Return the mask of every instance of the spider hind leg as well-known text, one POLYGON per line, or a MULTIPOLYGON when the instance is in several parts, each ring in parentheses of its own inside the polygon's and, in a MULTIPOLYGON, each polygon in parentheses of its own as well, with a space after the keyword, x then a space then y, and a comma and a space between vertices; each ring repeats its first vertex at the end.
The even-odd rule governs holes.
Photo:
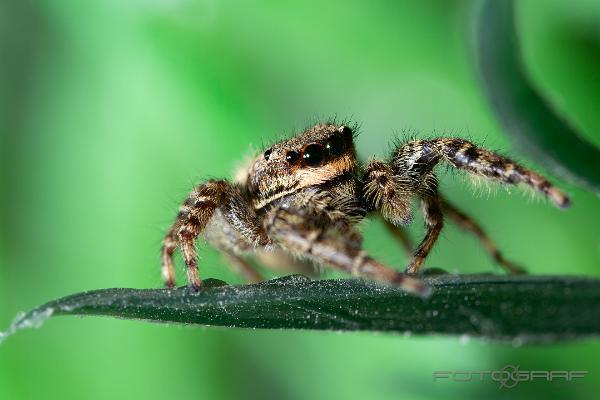
POLYGON ((492 259, 509 273, 512 274, 525 274, 526 270, 504 257, 494 242, 477 222, 471 217, 459 209, 454 205, 445 199, 442 199, 442 210, 445 215, 464 230, 473 234, 481 243, 492 259))

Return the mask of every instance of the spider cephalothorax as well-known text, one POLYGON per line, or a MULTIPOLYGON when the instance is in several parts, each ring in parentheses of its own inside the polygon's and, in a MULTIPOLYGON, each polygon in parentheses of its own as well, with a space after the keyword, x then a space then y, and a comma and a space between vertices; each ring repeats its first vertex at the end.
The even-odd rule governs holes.
POLYGON ((255 209, 259 209, 285 196, 302 190, 309 187, 315 187, 345 175, 356 172, 357 166, 355 151, 353 142, 352 131, 347 126, 318 125, 293 138, 276 144, 266 150, 261 157, 257 158, 249 171, 247 185, 255 209))
POLYGON ((476 222, 439 195, 434 167, 442 162, 475 175, 511 185, 523 183, 543 194, 561 208, 569 206, 569 198, 540 175, 504 157, 459 138, 437 138, 425 140, 414 140, 398 145, 388 161, 372 160, 362 169, 357 162, 352 129, 346 125, 318 124, 304 132, 275 144, 256 157, 241 182, 233 183, 223 180, 213 180, 202 183, 193 190, 181 207, 176 220, 163 242, 162 257, 164 283, 171 288, 174 284, 173 253, 177 247, 182 249, 190 286, 197 289, 202 285, 198 274, 195 240, 201 234, 251 281, 260 280, 260 276, 245 258, 254 255, 261 259, 269 255, 287 264, 300 264, 302 259, 398 286, 415 293, 424 294, 428 289, 413 275, 418 272, 440 233, 445 215, 462 227, 474 233, 497 262, 512 273, 523 272, 519 267, 504 259, 492 241, 476 222), (411 203, 415 197, 420 200, 427 231, 403 274, 374 260, 362 248, 362 238, 355 226, 366 214, 380 212, 391 232, 408 248, 412 247, 402 227, 412 221, 411 203))

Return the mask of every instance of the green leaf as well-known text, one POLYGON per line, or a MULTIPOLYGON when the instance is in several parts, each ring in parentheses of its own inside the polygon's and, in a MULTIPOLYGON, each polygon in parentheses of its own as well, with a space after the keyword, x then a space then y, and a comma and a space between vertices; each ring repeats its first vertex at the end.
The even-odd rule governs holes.
POLYGON ((527 153, 534 159, 553 173, 600 195, 600 150, 579 135, 573 127, 559 116, 536 89, 527 74, 521 55, 514 20, 514 1, 484 0, 478 18, 475 32, 476 52, 480 72, 486 93, 495 112, 505 129, 521 150, 527 153))
POLYGON ((197 294, 185 289, 105 289, 79 293, 50 302, 18 318, 4 336, 24 327, 39 326, 44 319, 52 315, 91 315, 144 320, 155 322, 221 326, 243 328, 304 329, 347 331, 375 331, 405 334, 438 334, 459 335, 525 342, 546 342, 595 336, 600 333, 600 280, 568 277, 471 275, 465 276, 442 275, 423 278, 433 288, 433 294, 426 300, 408 294, 398 289, 356 279, 312 281, 302 276, 297 275, 252 285, 230 286, 221 281, 207 280, 205 288, 197 294))

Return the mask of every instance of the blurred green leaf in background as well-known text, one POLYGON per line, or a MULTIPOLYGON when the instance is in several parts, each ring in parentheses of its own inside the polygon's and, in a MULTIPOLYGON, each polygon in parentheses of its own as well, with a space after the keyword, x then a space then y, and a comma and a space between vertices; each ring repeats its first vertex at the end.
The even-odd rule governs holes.
MULTIPOLYGON (((465 136, 527 162, 523 148, 512 147, 486 101, 469 46, 469 18, 475 5, 473 1, 259 2, 204 0, 2 1, 0 8, 0 327, 7 327, 16 313, 69 293, 104 287, 160 287, 158 247, 179 203, 195 183, 210 176, 226 177, 251 149, 323 117, 350 117, 361 124, 359 156, 384 155, 392 139, 403 131, 465 136)), ((219 398, 363 399, 501 397, 508 395, 491 382, 432 382, 433 370, 499 369, 508 363, 526 369, 590 370, 590 376, 576 383, 523 383, 509 392, 512 397, 586 398, 600 390, 600 381, 593 378, 600 360, 600 344, 593 341, 530 347, 442 337, 422 338, 358 333, 240 330, 170 327, 128 321, 66 318, 47 321, 43 331, 26 330, 0 346, 0 399, 219 398)), ((574 207, 564 213, 520 194, 476 189, 458 173, 442 177, 442 191, 480 220, 508 256, 536 274, 600 275, 600 205, 595 195, 559 182, 573 198, 574 207)), ((600 144, 599 82, 600 60, 600 3, 594 0, 546 1, 518 1, 516 24, 527 71, 538 89, 591 143, 600 144)), ((473 239, 449 225, 428 264, 461 273, 499 271, 473 239)), ((377 220, 364 224, 367 248, 383 261, 402 268, 408 259, 377 220)), ((201 248, 202 276, 240 282, 213 250, 201 248)), ((410 227, 414 238, 422 234, 421 220, 410 227)))
MULTIPOLYGON (((578 133, 574 124, 570 124, 568 117, 559 115, 539 92, 529 78, 523 61, 515 24, 515 0, 501 1, 485 0, 477 17, 477 26, 474 30, 477 58, 486 92, 495 111, 508 134, 513 137, 517 145, 554 173, 582 186, 600 195, 600 150, 578 133)), ((598 91, 591 91, 597 95, 593 102, 596 112, 600 111, 600 95, 598 91)), ((593 85, 600 80, 600 71, 596 71, 589 81, 593 85)), ((596 44, 596 57, 600 52, 600 45, 596 44)))

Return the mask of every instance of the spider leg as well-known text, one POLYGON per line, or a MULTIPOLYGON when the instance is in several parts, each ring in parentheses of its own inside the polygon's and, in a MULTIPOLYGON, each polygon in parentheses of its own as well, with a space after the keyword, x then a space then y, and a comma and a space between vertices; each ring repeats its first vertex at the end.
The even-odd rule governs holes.
POLYGON ((425 236, 420 243, 415 251, 412 259, 405 271, 408 274, 414 274, 418 273, 426 258, 433 247, 439 236, 444 224, 439 195, 437 191, 437 180, 434 174, 431 173, 424 179, 422 188, 419 190, 421 199, 421 207, 426 228, 426 232, 425 236))
POLYGON ((421 206, 425 221, 427 232, 415 251, 405 273, 410 274, 416 274, 434 245, 443 227, 443 221, 437 189, 437 180, 432 170, 435 164, 431 165, 431 160, 417 160, 418 168, 394 171, 395 163, 387 164, 378 160, 372 160, 366 167, 363 180, 366 208, 370 211, 379 210, 391 231, 403 241, 402 232, 400 226, 409 224, 412 220, 411 197, 418 196, 421 200, 421 206))
POLYGON ((395 173, 415 179, 433 169, 439 162, 444 161, 455 168, 466 171, 471 174, 483 177, 506 184, 516 185, 522 183, 530 187, 547 197, 559 208, 566 208, 570 206, 570 199, 559 189, 538 173, 523 166, 508 158, 476 145, 466 140, 458 138, 434 138, 436 139, 411 141, 399 147, 391 161, 392 168, 395 173))
POLYGON ((173 287, 175 283, 173 255, 176 248, 180 248, 184 258, 189 286, 197 290, 201 285, 201 279, 198 272, 195 240, 204 230, 213 217, 217 209, 229 225, 235 230, 248 246, 266 244, 268 240, 258 222, 254 211, 244 200, 239 189, 225 180, 211 180, 200 185, 193 190, 180 208, 179 213, 163 241, 162 250, 162 276, 166 287, 173 287))
POLYGON ((397 286, 409 292, 424 296, 428 294, 429 290, 420 280, 410 277, 376 261, 363 250, 361 240, 356 240, 355 235, 349 236, 334 228, 322 226, 317 217, 303 214, 302 210, 294 211, 275 208, 268 217, 266 229, 273 241, 285 250, 295 255, 305 257, 315 262, 328 265, 356 276, 364 276, 374 280, 397 286))
POLYGON ((405 175, 399 174, 392 170, 392 165, 379 160, 371 160, 366 167, 363 177, 363 196, 364 206, 367 211, 379 211, 385 220, 396 226, 407 225, 411 223, 413 217, 411 207, 411 198, 415 195, 420 182, 405 175))
POLYGON ((165 286, 171 288, 175 286, 175 268, 173 258, 174 253, 177 247, 177 242, 174 233, 170 230, 166 237, 162 241, 161 255, 162 259, 162 266, 161 271, 163 282, 165 286))
POLYGON ((505 259, 495 244, 492 240, 476 221, 455 206, 444 198, 441 201, 442 212, 463 229, 475 235, 492 258, 507 271, 512 274, 522 274, 527 272, 524 269, 512 262, 505 259))
MULTIPOLYGON (((369 211, 379 210, 384 218, 394 225, 407 225, 411 220, 410 201, 412 196, 416 195, 420 196, 427 231, 405 272, 412 274, 418 272, 438 237, 443 226, 442 205, 437 190, 437 183, 433 170, 441 162, 445 162, 455 168, 467 171, 472 174, 507 184, 516 185, 520 183, 526 184, 547 197, 558 207, 565 208, 570 205, 570 200, 565 194, 538 173, 526 168, 507 158, 459 138, 439 138, 435 139, 410 141, 399 146, 388 163, 373 159, 366 167, 363 179, 364 200, 369 211)), ((455 208, 446 207, 449 216, 459 224, 475 233, 482 241, 488 250, 499 263, 512 272, 521 272, 520 268, 502 258, 496 247, 478 225, 455 208)))

